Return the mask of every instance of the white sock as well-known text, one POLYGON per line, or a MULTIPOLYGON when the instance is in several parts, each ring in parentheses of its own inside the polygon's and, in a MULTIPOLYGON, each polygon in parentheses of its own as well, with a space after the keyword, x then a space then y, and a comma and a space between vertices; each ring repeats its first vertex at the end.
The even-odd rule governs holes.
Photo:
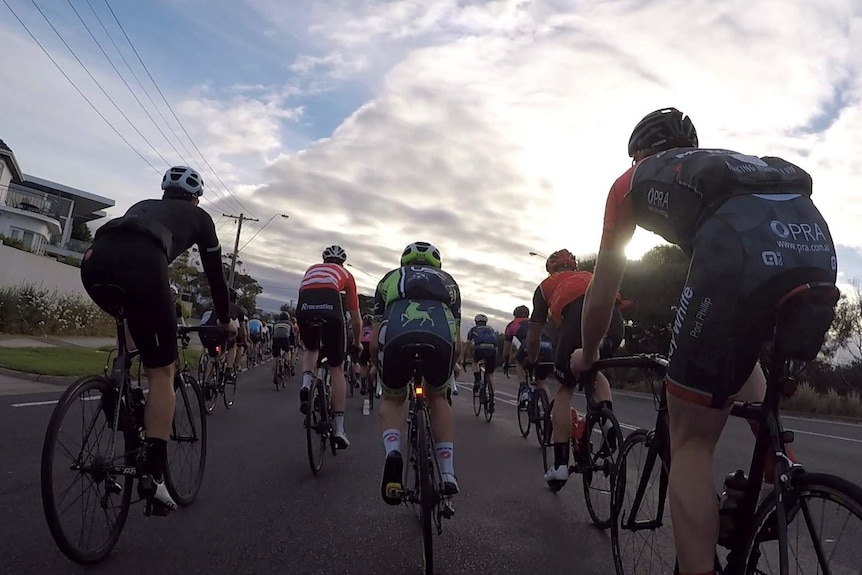
POLYGON ((344 412, 333 412, 334 418, 334 430, 336 435, 344 435, 344 412))
POLYGON ((304 372, 302 378, 302 387, 307 389, 311 386, 313 378, 313 373, 311 372, 304 372))
POLYGON ((440 466, 441 474, 445 474, 454 475, 454 450, 452 442, 439 442, 435 444, 435 448, 440 466))
POLYGON ((401 435, 400 430, 393 428, 383 431, 383 441, 386 455, 393 451, 400 451, 401 445, 401 435))

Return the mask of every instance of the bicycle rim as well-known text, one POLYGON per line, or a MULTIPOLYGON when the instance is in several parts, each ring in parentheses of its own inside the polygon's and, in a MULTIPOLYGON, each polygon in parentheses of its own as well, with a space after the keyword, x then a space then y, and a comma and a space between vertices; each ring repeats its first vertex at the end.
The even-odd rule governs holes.
POLYGON ((527 438, 531 429, 533 408, 533 403, 532 398, 528 402, 527 407, 523 410, 520 405, 520 396, 515 400, 519 403, 516 406, 519 428, 522 437, 527 438))
POLYGON ((676 558, 667 493, 667 484, 669 473, 666 463, 659 455, 660 446, 652 433, 643 428, 629 434, 622 447, 617 463, 612 498, 614 517, 611 527, 612 552, 617 575, 638 575, 642 573, 674 573, 676 558), (636 512, 633 507, 637 496, 640 500, 636 512))
POLYGON ((322 395, 322 385, 318 379, 312 385, 309 391, 309 395, 308 410, 305 418, 305 422, 307 441, 307 452, 312 474, 316 475, 321 471, 326 445, 326 441, 325 436, 320 434, 319 431, 325 423, 325 412, 320 411, 320 398, 322 395))
POLYGON ((588 414, 586 427, 582 445, 589 448, 589 467, 582 471, 584 493, 588 511, 594 524, 601 529, 606 529, 611 526, 612 518, 611 492, 616 471, 616 460, 619 456, 622 433, 618 422, 611 411, 604 409, 600 412, 611 425, 607 433, 612 434, 616 437, 607 437, 601 425, 601 419, 598 414, 588 414))
POLYGON ((495 406, 494 400, 495 398, 493 385, 488 382, 486 390, 486 399, 484 407, 484 410, 486 422, 490 422, 493 417, 493 410, 495 406))
POLYGON ((416 414, 416 423, 418 450, 417 456, 419 464, 420 510, 423 539, 422 553, 423 561, 423 573, 429 575, 433 573, 433 517, 436 505, 436 496, 431 475, 434 471, 432 461, 433 453, 426 420, 426 413, 424 409, 417 409, 416 414))
POLYGON ((165 477, 166 488, 178 505, 186 506, 192 503, 200 490, 205 470, 207 447, 207 436, 206 417, 202 399, 202 393, 196 379, 181 373, 175 383, 175 409, 170 440, 167 447, 167 463, 165 477))
POLYGON ((482 390, 478 391, 473 391, 473 407, 474 415, 478 417, 482 410, 482 403, 480 394, 482 390))
MULTIPOLYGON (((839 477, 826 474, 802 472, 792 477, 790 489, 785 493, 784 504, 787 526, 788 558, 793 573, 808 574, 839 574, 859 572, 859 543, 862 539, 862 488, 839 477), (833 511, 826 511, 828 505, 833 511)), ((776 518, 776 499, 772 493, 760 506, 755 515, 755 533, 746 550, 746 573, 780 574, 776 518)))
MULTIPOLYGON (((113 431, 113 410, 105 406, 113 404, 122 409, 112 381, 100 376, 86 376, 69 386, 54 409, 46 431, 41 458, 41 486, 43 509, 51 534, 61 551, 72 561, 82 564, 93 564, 107 556, 116 544, 127 518, 131 501, 133 480, 131 476, 113 475, 108 472, 108 465, 134 465, 134 453, 124 453, 134 443, 132 431, 113 431), (72 431, 76 421, 84 422, 77 438, 72 431), (100 399, 104 395, 108 399, 106 404, 100 399), (121 493, 115 493, 117 487, 121 488, 121 493)), ((120 416, 130 425, 131 416, 127 411, 120 416)))

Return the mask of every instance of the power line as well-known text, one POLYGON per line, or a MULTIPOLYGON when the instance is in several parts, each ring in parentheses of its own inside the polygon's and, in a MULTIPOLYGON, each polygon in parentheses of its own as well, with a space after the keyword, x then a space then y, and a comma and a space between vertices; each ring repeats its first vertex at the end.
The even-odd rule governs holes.
POLYGON ((61 41, 67 48, 76 60, 94 82, 100 90, 122 116, 142 139, 146 142, 159 158, 169 166, 170 164, 153 145, 141 132, 119 107, 81 60, 60 33, 47 16, 38 5, 36 0, 30 0, 61 41))
POLYGON ((2 0, 6 6, 28 34, 40 48, 58 70, 93 110, 130 149, 157 173, 162 174, 159 170, 129 142, 97 108, 68 75, 31 31, 9 4, 7 0, 2 0))
POLYGON ((142 59, 111 6, 109 0, 104 0, 112 15, 142 66, 158 92, 162 99, 198 154, 224 188, 245 211, 251 213, 233 193, 228 188, 194 141, 161 90, 148 69, 142 59))

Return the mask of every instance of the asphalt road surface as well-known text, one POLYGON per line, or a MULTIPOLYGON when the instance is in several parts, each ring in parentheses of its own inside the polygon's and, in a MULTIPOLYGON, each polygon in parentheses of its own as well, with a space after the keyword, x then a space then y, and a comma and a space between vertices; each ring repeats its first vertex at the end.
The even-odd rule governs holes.
MULTIPOLYGON (((134 506, 114 552, 99 565, 85 569, 67 560, 53 543, 41 507, 39 462, 46 425, 62 387, 0 381, 0 572, 17 574, 42 573, 217 574, 406 574, 419 573, 421 534, 415 510, 385 505, 379 496, 383 450, 376 415, 362 416, 360 394, 348 400, 346 428, 353 445, 335 458, 328 456, 319 477, 312 477, 307 460, 304 432, 298 406, 298 377, 290 381, 286 390, 277 393, 270 381, 269 363, 241 375, 234 408, 227 412, 220 403, 208 420, 208 456, 203 485, 195 503, 164 518, 144 516, 141 503, 134 506)), ((541 454, 532 435, 525 441, 518 430, 514 401, 516 381, 498 374, 498 410, 490 424, 473 415, 468 386, 454 399, 456 432, 455 465, 462 493, 454 501, 455 517, 445 523, 435 549, 437 571, 442 574, 613 573, 610 535, 591 526, 578 475, 558 494, 550 493, 543 480, 541 454)), ((862 425, 787 417, 784 425, 796 431, 795 451, 809 469, 840 475, 862 485, 862 425)), ((726 472, 747 466, 753 441, 746 425, 735 421, 730 424, 717 452, 717 486, 726 472)), ((651 397, 616 393, 615 410, 626 429, 652 426, 655 414, 651 397)))

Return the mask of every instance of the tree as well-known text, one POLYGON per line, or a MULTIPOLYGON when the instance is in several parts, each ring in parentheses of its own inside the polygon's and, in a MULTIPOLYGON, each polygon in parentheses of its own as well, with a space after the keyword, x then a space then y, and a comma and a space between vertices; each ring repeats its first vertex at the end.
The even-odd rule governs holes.
POLYGON ((862 283, 858 277, 851 281, 851 287, 849 293, 843 293, 836 307, 836 315, 829 333, 824 351, 825 357, 832 358, 840 350, 846 351, 851 357, 854 362, 862 361, 862 298, 862 283))
POLYGON ((72 229, 71 238, 77 240, 84 242, 92 242, 92 233, 90 229, 84 221, 80 221, 75 223, 72 229))
POLYGON ((295 304, 292 300, 291 302, 282 304, 280 307, 280 312, 285 312, 293 316, 294 316, 296 312, 295 304))

